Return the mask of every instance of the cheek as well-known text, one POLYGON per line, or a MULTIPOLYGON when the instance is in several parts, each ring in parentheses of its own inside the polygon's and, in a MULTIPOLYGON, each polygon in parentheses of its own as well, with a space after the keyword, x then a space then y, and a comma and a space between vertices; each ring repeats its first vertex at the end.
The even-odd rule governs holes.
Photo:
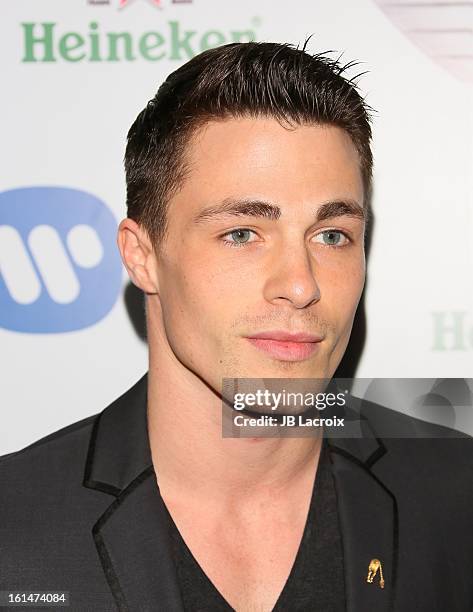
POLYGON ((323 267, 319 270, 319 285, 321 293, 321 304, 345 317, 355 311, 362 294, 365 280, 365 264, 363 255, 352 259, 342 265, 337 266, 323 267))
POLYGON ((179 361, 191 370, 200 371, 202 364, 208 363, 215 350, 210 347, 218 340, 217 317, 218 313, 213 311, 214 303, 208 294, 208 283, 201 269, 193 269, 190 265, 185 268, 181 265, 177 266, 168 266, 162 272, 162 278, 160 284, 160 298, 163 332, 172 351, 179 361))
POLYGON ((232 315, 238 307, 240 294, 238 285, 232 277, 223 271, 212 269, 201 260, 195 259, 185 262, 181 259, 178 264, 168 265, 163 269, 161 288, 161 300, 164 323, 168 337, 179 339, 185 338, 186 342, 207 344, 213 335, 216 342, 222 335, 221 330, 225 323, 232 320, 232 315))
POLYGON ((346 350, 350 339, 355 315, 363 290, 365 279, 365 273, 364 258, 361 258, 336 271, 332 269, 331 273, 324 276, 320 303, 321 311, 326 319, 332 323, 332 330, 331 340, 328 344, 329 361, 331 365, 332 375, 346 350))
POLYGON ((160 284, 161 290, 161 302, 163 306, 163 314, 166 321, 171 321, 181 327, 188 327, 191 321, 195 326, 199 322, 201 317, 202 305, 205 301, 204 289, 205 287, 205 280, 199 269, 194 269, 190 266, 185 267, 180 265, 169 267, 165 275, 166 281, 160 284))

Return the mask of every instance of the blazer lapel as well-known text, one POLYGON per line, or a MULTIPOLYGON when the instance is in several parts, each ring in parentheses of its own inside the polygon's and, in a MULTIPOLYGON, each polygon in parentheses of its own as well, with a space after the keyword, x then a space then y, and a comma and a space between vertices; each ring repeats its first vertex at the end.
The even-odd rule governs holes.
POLYGON ((93 526, 92 533, 105 576, 120 612, 149 611, 184 612, 173 561, 165 506, 160 494, 152 463, 148 438, 146 409, 147 377, 145 376, 123 396, 103 411, 96 422, 91 438, 85 471, 84 486, 114 497, 112 503, 93 526))
POLYGON ((93 527, 93 535, 104 571, 120 612, 146 611, 181 612, 183 608, 172 559, 169 538, 166 528, 164 504, 158 491, 153 468, 148 468, 133 481, 112 504, 93 527))
POLYGON ((347 409, 348 418, 358 431, 357 437, 344 438, 332 437, 328 434, 328 440, 337 496, 339 519, 344 552, 345 586, 347 605, 347 612, 356 612, 372 610, 379 612, 391 612, 394 608, 396 585, 398 540, 398 519, 396 499, 393 495, 376 476, 372 468, 386 452, 384 445, 374 435, 367 420, 347 409), (377 561, 382 562, 371 583, 367 581, 370 564, 377 565, 377 561))

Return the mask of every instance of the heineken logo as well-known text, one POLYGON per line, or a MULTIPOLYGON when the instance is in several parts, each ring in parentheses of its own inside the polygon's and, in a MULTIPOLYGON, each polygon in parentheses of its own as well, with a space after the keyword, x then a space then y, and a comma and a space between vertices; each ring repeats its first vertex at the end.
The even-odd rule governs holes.
MULTIPOLYGON (((164 59, 182 61, 186 61, 204 50, 232 42, 246 42, 256 40, 256 32, 252 27, 225 31, 213 29, 202 31, 183 28, 178 20, 169 20, 156 29, 138 33, 130 31, 109 32, 102 29, 97 21, 90 22, 86 31, 62 31, 56 22, 45 22, 39 23, 31 22, 21 23, 23 42, 22 62, 117 62, 143 60, 155 62, 164 59)), ((254 23, 259 23, 255 18, 254 23)))
POLYGON ((467 351, 473 349, 473 322, 468 311, 441 311, 439 312, 433 312, 433 344, 431 348, 436 351, 467 351))

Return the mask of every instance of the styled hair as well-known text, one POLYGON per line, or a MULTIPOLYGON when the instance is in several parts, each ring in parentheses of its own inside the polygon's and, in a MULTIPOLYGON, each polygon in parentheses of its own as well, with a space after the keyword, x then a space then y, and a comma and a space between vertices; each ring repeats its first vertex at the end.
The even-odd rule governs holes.
POLYGON ((127 193, 127 214, 144 228, 158 251, 166 237, 168 201, 181 185, 187 171, 185 156, 186 144, 198 128, 212 120, 245 117, 273 117, 282 123, 293 125, 316 124, 338 126, 348 133, 359 155, 366 203, 371 190, 372 168, 370 108, 359 93, 355 78, 349 79, 344 76, 354 63, 343 64, 322 54, 311 54, 306 51, 307 40, 302 49, 286 44, 263 42, 231 43, 202 52, 170 74, 147 105, 139 114, 129 130, 125 158, 127 193))

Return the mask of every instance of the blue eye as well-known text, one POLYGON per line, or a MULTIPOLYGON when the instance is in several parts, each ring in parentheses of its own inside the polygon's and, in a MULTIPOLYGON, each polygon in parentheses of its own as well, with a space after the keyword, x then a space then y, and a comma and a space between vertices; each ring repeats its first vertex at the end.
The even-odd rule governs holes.
POLYGON ((244 228, 238 228, 223 235, 222 238, 229 236, 233 238, 233 240, 228 240, 224 239, 223 242, 228 245, 234 247, 240 247, 244 245, 249 242, 250 236, 253 232, 252 230, 244 228))
POLYGON ((321 238, 321 241, 317 240, 315 241, 321 243, 327 246, 338 247, 343 246, 349 242, 349 239, 344 232, 337 230, 330 230, 325 230, 316 235, 316 238, 321 238))
MULTIPOLYGON (((318 233, 315 237, 315 242, 331 247, 336 248, 345 246, 351 242, 347 235, 342 230, 329 229, 318 233)), ((237 228, 221 236, 225 245, 232 247, 243 247, 254 242, 251 238, 251 235, 256 233, 252 230, 247 228, 237 228), (227 236, 232 239, 226 239, 227 236)))

